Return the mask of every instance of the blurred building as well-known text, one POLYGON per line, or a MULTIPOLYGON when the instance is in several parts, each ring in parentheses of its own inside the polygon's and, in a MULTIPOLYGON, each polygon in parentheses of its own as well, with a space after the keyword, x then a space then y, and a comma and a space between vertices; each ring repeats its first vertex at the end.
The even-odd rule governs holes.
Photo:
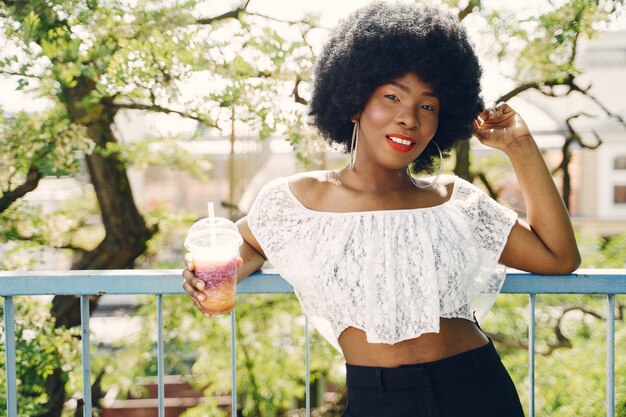
MULTIPOLYGON (((592 145, 596 140, 595 133, 602 141, 602 145, 596 150, 579 150, 580 188, 578 197, 579 211, 576 215, 587 222, 580 222, 583 227, 612 234, 626 231, 626 128, 623 121, 626 117, 626 42, 626 31, 602 33, 594 40, 585 44, 581 50, 580 58, 585 70, 585 76, 591 87, 590 92, 596 97, 609 109, 622 118, 622 124, 614 118, 600 117, 587 119, 581 127, 585 132, 584 140, 592 145)), ((593 109, 588 106, 580 105, 576 110, 593 114, 603 113, 597 109, 593 109)))
MULTIPOLYGON (((590 149, 574 144, 570 147, 572 154, 569 169, 571 180, 570 212, 577 229, 584 230, 608 236, 626 232, 626 126, 616 118, 608 116, 605 109, 626 120, 626 102, 623 98, 626 94, 626 31, 600 33, 593 39, 581 42, 578 52, 577 60, 584 73, 576 82, 583 89, 588 88, 589 96, 576 92, 563 97, 549 97, 535 90, 528 90, 511 99, 510 103, 527 121, 549 167, 554 170, 562 161, 562 148, 569 134, 566 119, 575 116, 570 122, 582 140, 583 144, 593 147, 601 140, 601 145, 596 149, 590 149)), ((518 184, 512 176, 500 179, 503 199, 522 214, 525 210, 518 184)), ((492 152, 479 145, 476 150, 478 154, 492 152)), ((563 178, 558 174, 555 179, 560 187, 563 178)), ((564 93, 564 87, 555 89, 556 94, 564 93)))

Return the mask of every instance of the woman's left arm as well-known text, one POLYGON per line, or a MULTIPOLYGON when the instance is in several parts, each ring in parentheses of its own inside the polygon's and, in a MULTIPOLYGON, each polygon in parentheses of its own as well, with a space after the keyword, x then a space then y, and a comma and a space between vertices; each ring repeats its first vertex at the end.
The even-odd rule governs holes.
POLYGON ((571 222, 569 215, 542 156, 525 122, 507 103, 502 102, 485 109, 474 122, 472 128, 474 134, 483 144, 504 151, 510 159, 519 182, 526 207, 528 224, 518 219, 513 228, 500 258, 500 262, 511 267, 532 272, 546 274, 567 274, 577 269, 580 264, 580 255, 577 247, 571 222))

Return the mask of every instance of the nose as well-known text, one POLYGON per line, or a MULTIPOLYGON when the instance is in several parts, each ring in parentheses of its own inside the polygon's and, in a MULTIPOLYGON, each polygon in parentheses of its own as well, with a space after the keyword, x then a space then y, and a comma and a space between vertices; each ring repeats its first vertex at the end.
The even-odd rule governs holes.
POLYGON ((415 129, 418 125, 418 119, 414 110, 415 109, 403 108, 398 112, 396 118, 396 122, 404 127, 408 129, 415 129))

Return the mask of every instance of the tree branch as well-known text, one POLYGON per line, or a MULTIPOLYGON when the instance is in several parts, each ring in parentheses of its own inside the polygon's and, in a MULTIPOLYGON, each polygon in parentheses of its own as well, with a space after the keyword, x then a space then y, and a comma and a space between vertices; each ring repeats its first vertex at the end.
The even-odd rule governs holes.
POLYGON ((574 38, 572 44, 572 48, 571 55, 569 61, 573 65, 576 58, 577 53, 578 43, 580 32, 577 31, 574 36, 574 38))
POLYGON ((458 16, 459 21, 461 21, 466 17, 473 12, 474 8, 479 7, 480 7, 481 3, 481 0, 470 0, 465 8, 459 11, 458 16))
POLYGON ((237 19, 240 13, 246 11, 247 7, 251 0, 246 0, 243 4, 235 9, 217 16, 207 18, 199 19, 196 22, 197 24, 208 25, 212 24, 214 22, 231 18, 237 19))
POLYGON ((210 120, 197 115, 164 107, 159 105, 153 104, 148 104, 134 103, 116 103, 112 105, 116 110, 122 109, 137 110, 142 110, 146 111, 170 114, 177 114, 183 117, 188 119, 195 120, 205 125, 212 127, 219 128, 216 123, 210 120))
POLYGON ((291 95, 293 96, 296 103, 299 103, 304 105, 308 105, 308 101, 300 96, 299 93, 299 86, 302 81, 304 81, 300 78, 299 74, 296 78, 296 81, 291 95))
POLYGON ((15 76, 32 79, 39 80, 41 79, 37 76, 26 74, 20 72, 16 72, 2 69, 1 71, 0 69, 0 74, 15 76))
POLYGON ((265 15, 255 12, 247 12, 247 15, 258 17, 260 17, 264 19, 271 20, 276 22, 289 24, 292 25, 299 24, 303 22, 301 21, 293 21, 281 19, 265 15))
POLYGON ((11 236, 10 240, 12 241, 25 242, 35 242, 43 246, 46 246, 46 244, 43 237, 39 234, 34 234, 30 236, 25 236, 17 234, 18 235, 15 235, 11 236))
POLYGON ((599 147, 603 143, 596 131, 592 130, 592 132, 597 140, 597 143, 594 145, 589 145, 584 143, 580 135, 576 129, 572 126, 571 121, 576 118, 581 117, 579 116, 594 117, 584 112, 580 112, 575 114, 568 117, 565 121, 569 134, 572 140, 579 144, 582 147, 588 149, 593 150, 599 147))
POLYGON ((76 246, 70 243, 70 244, 63 245, 59 246, 55 246, 56 249, 68 249, 70 250, 79 252, 84 254, 88 252, 89 250, 82 247, 76 246))
MULTIPOLYGON (((43 235, 39 234, 28 236, 18 234, 10 238, 14 241, 27 242, 36 242, 41 245, 56 249, 67 249, 79 252, 83 254, 89 252, 89 250, 85 248, 69 243, 61 245, 54 245, 48 243, 43 235)), ((73 227, 65 232, 67 235, 72 235, 85 226, 87 218, 84 218, 73 227)))
POLYGON ((531 89, 535 89, 546 95, 556 97, 560 95, 555 94, 552 88, 559 85, 568 86, 568 91, 561 95, 565 96, 575 91, 580 93, 592 100, 595 104, 599 106, 606 115, 617 120, 622 126, 626 128, 626 120, 620 115, 613 112, 609 109, 594 95, 589 92, 590 88, 591 87, 583 88, 576 83, 575 76, 569 73, 565 79, 549 80, 542 82, 532 82, 520 85, 500 97, 497 101, 506 101, 526 90, 531 89), (552 90, 548 92, 541 87, 548 87, 552 90))
POLYGON ((532 89, 539 89, 539 85, 540 86, 538 82, 531 82, 529 83, 523 84, 511 90, 496 100, 496 102, 507 101, 521 93, 527 90, 532 89))
MULTIPOLYGON (((584 314, 590 315, 600 320, 605 321, 605 317, 584 305, 570 305, 572 306, 565 307, 557 319, 553 328, 557 339, 557 343, 548 343, 546 350, 537 350, 536 353, 546 357, 551 354, 556 350, 560 348, 571 348, 573 343, 562 333, 561 324, 565 315, 570 312, 575 311, 580 311, 584 314)), ((496 341, 505 347, 527 350, 529 347, 527 343, 512 339, 496 334, 485 332, 490 338, 496 341)), ((624 311, 626 305, 619 303, 616 307, 617 311, 616 320, 623 320, 624 316, 624 311)))
POLYGON ((529 89, 535 89, 547 96, 556 97, 569 95, 573 91, 577 91, 588 95, 587 91, 575 84, 575 78, 572 74, 568 74, 565 78, 554 79, 550 79, 542 81, 535 81, 526 83, 516 87, 500 97, 497 101, 507 101, 513 97, 529 89), (559 86, 560 85, 569 87, 568 91, 560 96, 554 93, 553 87, 559 86), (546 90, 547 87, 549 91, 546 90))
POLYGON ((626 122, 623 117, 618 114, 614 113, 607 108, 599 99, 592 94, 587 91, 590 89, 583 89, 572 82, 573 90, 577 91, 591 99, 597 105, 604 111, 606 115, 617 120, 622 126, 626 128, 626 122))
POLYGON ((42 175, 36 168, 31 166, 27 175, 26 181, 22 184, 14 189, 15 190, 5 192, 0 199, 0 214, 12 205, 16 200, 22 197, 29 192, 33 190, 37 187, 42 175))
POLYGON ((497 200, 499 195, 499 192, 495 190, 487 178, 485 173, 482 171, 475 173, 479 178, 486 188, 490 196, 491 197, 495 200, 497 200))
POLYGON ((597 145, 590 145, 584 144, 580 135, 572 125, 570 121, 581 116, 594 117, 586 113, 582 112, 570 116, 565 121, 567 129, 567 134, 561 149, 562 151, 562 159, 558 167, 553 170, 551 174, 555 174, 559 171, 562 171, 563 175, 562 195, 566 208, 569 210, 571 206, 570 200, 571 194, 571 175, 569 171, 569 166, 571 159, 571 153, 570 148, 573 143, 578 143, 581 147, 589 149, 595 149, 602 144, 601 138, 594 130, 593 132, 597 140, 597 145))

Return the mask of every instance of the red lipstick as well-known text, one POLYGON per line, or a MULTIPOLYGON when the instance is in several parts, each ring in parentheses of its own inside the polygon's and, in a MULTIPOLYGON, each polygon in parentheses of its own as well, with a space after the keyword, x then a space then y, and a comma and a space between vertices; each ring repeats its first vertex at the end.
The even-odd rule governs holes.
POLYGON ((386 136, 387 142, 394 150, 402 152, 407 152, 411 150, 415 146, 416 142, 415 140, 409 137, 399 134, 392 134, 386 136))

